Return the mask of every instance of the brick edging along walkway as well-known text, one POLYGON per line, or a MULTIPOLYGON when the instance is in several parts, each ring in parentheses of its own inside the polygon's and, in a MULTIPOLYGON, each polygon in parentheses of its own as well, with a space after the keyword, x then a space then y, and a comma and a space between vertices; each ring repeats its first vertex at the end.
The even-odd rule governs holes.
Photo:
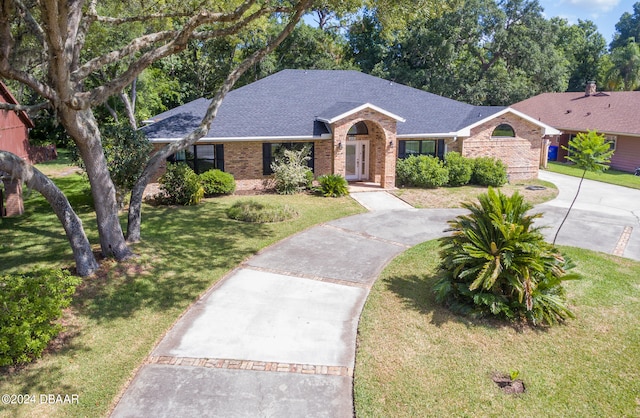
POLYGON ((151 356, 147 359, 146 364, 153 364, 179 366, 187 366, 239 370, 248 370, 270 372, 279 372, 299 374, 344 376, 353 377, 353 369, 341 366, 312 365, 306 364, 298 364, 275 362, 206 358, 177 357, 165 356, 151 356))

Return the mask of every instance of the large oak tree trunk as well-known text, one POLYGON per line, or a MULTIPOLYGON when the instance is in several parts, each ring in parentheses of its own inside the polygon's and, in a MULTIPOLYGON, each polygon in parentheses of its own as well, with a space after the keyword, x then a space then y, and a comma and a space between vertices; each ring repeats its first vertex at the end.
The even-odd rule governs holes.
POLYGON ((119 211, 116 196, 116 190, 110 176, 101 141, 101 137, 92 109, 76 110, 66 108, 59 114, 63 125, 76 144, 80 155, 83 161, 90 182, 96 215, 101 249, 104 256, 122 260, 130 257, 132 253, 126 243, 118 215, 119 211))
POLYGON ((16 155, 6 151, 0 151, 0 170, 8 173, 14 177, 23 181, 31 188, 42 194, 49 203, 60 221, 64 229, 71 246, 76 264, 77 273, 81 276, 87 276, 93 273, 99 266, 95 258, 81 222, 65 195, 59 189, 48 177, 16 155))

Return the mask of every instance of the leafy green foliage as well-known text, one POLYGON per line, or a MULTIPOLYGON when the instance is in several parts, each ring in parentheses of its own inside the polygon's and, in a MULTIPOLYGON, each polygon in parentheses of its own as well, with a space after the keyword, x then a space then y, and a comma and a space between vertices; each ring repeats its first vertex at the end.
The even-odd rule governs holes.
POLYGON ((568 147, 562 147, 571 154, 565 158, 575 163, 576 167, 589 172, 601 172, 608 169, 610 160, 613 153, 604 135, 598 134, 594 129, 585 133, 578 133, 574 138, 569 141, 568 147))
POLYGON ((450 152, 445 155, 445 166, 448 170, 449 176, 447 185, 455 187, 465 185, 470 182, 474 165, 473 160, 462 156, 459 152, 450 152))
POLYGON ((267 223, 280 222, 298 217, 297 211, 289 205, 284 205, 277 203, 263 203, 256 200, 243 200, 235 203, 227 209, 226 213, 229 218, 245 222, 258 223, 267 223))
MULTIPOLYGON (((131 190, 143 170, 145 165, 148 160, 153 147, 142 132, 136 130, 125 124, 107 124, 101 127, 103 149, 106 158, 110 176, 116 189, 116 196, 119 207, 122 208, 126 196, 131 190)), ((72 158, 77 165, 84 169, 84 163, 80 158, 76 146, 71 146, 71 152, 72 158)))
POLYGON ((276 156, 275 160, 271 165, 277 193, 286 195, 299 193, 310 187, 310 178, 312 179, 313 174, 307 164, 310 158, 310 147, 305 145, 302 149, 298 150, 282 148, 281 155, 276 156))
POLYGON ((448 170, 442 161, 436 157, 424 155, 416 156, 412 155, 404 159, 398 159, 396 165, 396 177, 399 185, 404 186, 431 188, 436 188, 445 185, 448 180, 448 170))
POLYGON ((533 223, 541 214, 526 215, 532 206, 525 202, 519 192, 510 197, 490 188, 488 192, 479 196, 479 203, 466 203, 462 205, 472 213, 468 215, 462 215, 449 222, 453 235, 441 239, 439 278, 434 287, 437 300, 444 303, 453 311, 474 316, 491 316, 514 321, 526 320, 534 325, 545 324, 552 325, 574 316, 566 305, 566 293, 560 282, 579 277, 566 271, 573 267, 569 261, 565 260, 556 248, 545 242, 539 227, 534 227, 533 223))
POLYGON ((483 186, 499 187, 507 183, 507 172, 505 164, 501 160, 490 157, 479 157, 474 159, 473 164, 473 171, 471 181, 471 183, 483 186))
POLYGON ((25 274, 5 274, 0 276, 0 366, 29 362, 39 357, 50 341, 54 337, 62 330, 62 326, 54 321, 60 318, 63 309, 69 305, 76 286, 80 283, 80 279, 70 275, 67 271, 49 269, 35 271, 25 274))
POLYGON ((569 141, 569 147, 563 147, 565 150, 570 151, 570 155, 565 158, 575 163, 576 167, 583 170, 576 194, 565 216, 559 226, 554 236, 553 243, 554 244, 576 201, 579 194, 585 176, 587 172, 601 172, 607 169, 613 152, 605 139, 604 135, 600 135, 593 130, 586 133, 580 133, 575 137, 569 141))
POLYGON ((204 191, 204 196, 208 197, 220 195, 231 194, 234 192, 236 187, 235 180, 232 174, 221 171, 222 170, 214 169, 213 170, 209 170, 199 175, 200 181, 204 191))
POLYGON ((173 205, 197 205, 204 196, 204 189, 201 184, 199 176, 185 163, 178 163, 176 164, 168 164, 166 171, 161 177, 159 181, 160 187, 164 194, 163 203, 173 205))
POLYGON ((329 175, 324 175, 319 177, 318 180, 320 184, 320 192, 323 196, 328 197, 339 197, 347 195, 349 193, 348 188, 348 183, 345 178, 338 174, 331 174, 329 175))

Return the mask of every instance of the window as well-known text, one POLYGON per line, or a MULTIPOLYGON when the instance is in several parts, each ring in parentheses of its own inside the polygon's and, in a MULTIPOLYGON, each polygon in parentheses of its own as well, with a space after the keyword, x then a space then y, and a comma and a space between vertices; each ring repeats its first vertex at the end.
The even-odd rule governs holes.
POLYGON ((402 140, 398 142, 398 158, 406 158, 412 155, 429 155, 436 156, 443 159, 444 151, 444 139, 435 139, 433 140, 402 140))
POLYGON ((368 133, 368 129, 365 123, 361 121, 355 124, 351 127, 347 133, 348 136, 359 135, 367 135, 368 133))
POLYGON ((494 137, 515 137, 515 132, 513 128, 508 124, 501 124, 497 127, 496 127, 491 136, 494 137))
POLYGON ((310 158, 307 163, 312 172, 314 169, 314 142, 291 142, 287 143, 263 143, 263 175, 269 175, 273 173, 271 169, 271 164, 279 154, 281 154, 283 149, 300 150, 306 145, 310 146, 310 151, 309 156, 310 158))
POLYGON ((609 144, 610 150, 611 151, 615 151, 616 147, 617 140, 617 136, 615 135, 605 135, 605 142, 609 144))
POLYGON ((199 174, 212 169, 219 169, 224 171, 224 159, 223 144, 204 144, 191 146, 184 150, 180 151, 166 159, 171 163, 184 162, 188 165, 198 174, 199 174))

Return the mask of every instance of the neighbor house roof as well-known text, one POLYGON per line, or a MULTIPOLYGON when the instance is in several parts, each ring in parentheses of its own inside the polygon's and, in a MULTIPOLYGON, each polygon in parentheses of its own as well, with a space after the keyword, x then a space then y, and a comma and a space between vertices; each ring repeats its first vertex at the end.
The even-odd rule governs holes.
POLYGON ((640 136, 640 91, 630 92, 599 92, 595 94, 588 95, 583 92, 555 93, 544 93, 515 104, 512 107, 534 118, 563 131, 580 131, 595 130, 605 133, 640 136))
MULTIPOLYGON (((326 125, 365 108, 371 109, 397 120, 397 137, 430 136, 451 136, 464 135, 465 128, 509 108, 474 106, 355 71, 335 70, 285 70, 228 93, 219 110, 218 114, 205 138, 218 140, 249 139, 316 138, 330 136, 326 125)), ((142 129, 150 140, 163 140, 181 138, 197 126, 205 113, 210 100, 198 99, 184 105, 160 114, 145 122, 152 123, 142 129)))

